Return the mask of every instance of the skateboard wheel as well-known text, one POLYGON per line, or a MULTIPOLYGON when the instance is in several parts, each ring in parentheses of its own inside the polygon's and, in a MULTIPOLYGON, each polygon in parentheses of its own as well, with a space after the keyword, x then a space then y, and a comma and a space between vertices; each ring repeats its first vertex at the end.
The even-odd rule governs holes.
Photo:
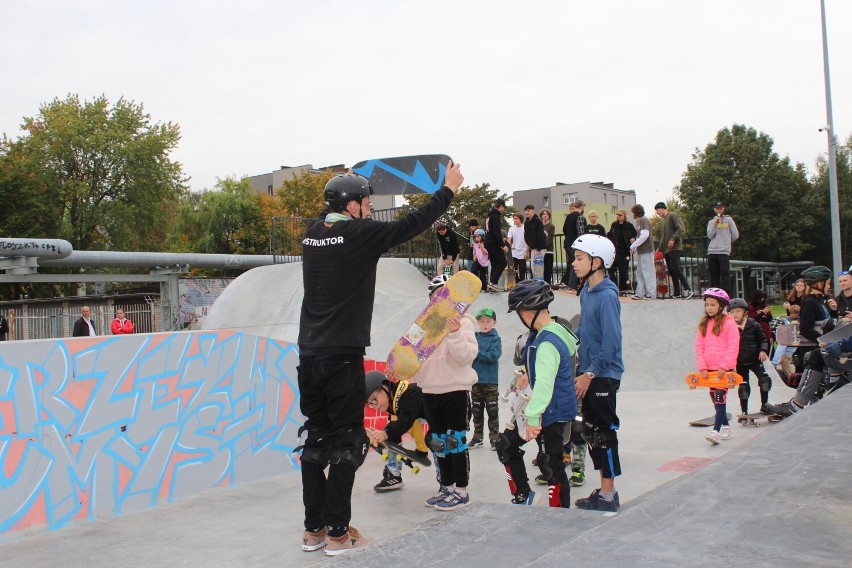
POLYGON ((382 453, 382 460, 385 461, 389 461, 389 453, 385 451, 385 452, 382 453))
POLYGON ((412 473, 415 475, 417 475, 420 471, 420 467, 418 466, 413 466, 411 469, 412 473))
POLYGON ((402 462, 404 458, 405 457, 400 454, 397 454, 396 457, 396 461, 401 462, 402 462))

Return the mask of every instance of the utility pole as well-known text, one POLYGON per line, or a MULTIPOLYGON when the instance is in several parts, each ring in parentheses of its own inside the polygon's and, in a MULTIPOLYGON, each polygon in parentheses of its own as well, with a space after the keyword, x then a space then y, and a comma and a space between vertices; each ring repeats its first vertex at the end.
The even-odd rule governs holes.
POLYGON ((821 12, 825 89, 827 124, 819 130, 826 132, 828 143, 829 192, 832 243, 832 255, 833 269, 835 274, 843 270, 841 249, 839 207, 836 165, 836 138, 834 128, 831 95, 827 37, 825 7, 825 0, 820 0, 821 12))

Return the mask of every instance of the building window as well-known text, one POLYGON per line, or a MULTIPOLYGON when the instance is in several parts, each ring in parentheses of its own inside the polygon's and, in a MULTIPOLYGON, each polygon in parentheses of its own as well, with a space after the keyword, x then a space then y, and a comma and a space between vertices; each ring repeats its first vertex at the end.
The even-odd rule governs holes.
POLYGON ((544 206, 545 208, 549 207, 549 196, 545 196, 544 199, 544 206))
POLYGON ((578 193, 574 192, 576 193, 568 193, 563 195, 563 204, 566 205, 576 202, 579 198, 578 193))
POLYGON ((268 185, 268 195, 272 196, 273 195, 274 195, 273 185, 268 185))
POLYGON ((603 202, 606 203, 607 203, 607 194, 605 193, 601 194, 603 195, 603 202))
POLYGON ((615 206, 611 206, 611 212, 614 217, 617 213, 617 207, 615 206))

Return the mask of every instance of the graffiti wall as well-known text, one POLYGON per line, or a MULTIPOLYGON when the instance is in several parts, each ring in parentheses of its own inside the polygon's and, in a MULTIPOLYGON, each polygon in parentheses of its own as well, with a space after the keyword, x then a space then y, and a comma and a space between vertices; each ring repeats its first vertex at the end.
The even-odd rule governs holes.
POLYGON ((206 490, 290 471, 298 466, 291 456, 303 418, 299 412, 296 370, 298 355, 294 345, 243 333, 200 331, 0 343, 0 533, 41 525, 55 530, 73 521, 120 514, 197 494, 206 490))

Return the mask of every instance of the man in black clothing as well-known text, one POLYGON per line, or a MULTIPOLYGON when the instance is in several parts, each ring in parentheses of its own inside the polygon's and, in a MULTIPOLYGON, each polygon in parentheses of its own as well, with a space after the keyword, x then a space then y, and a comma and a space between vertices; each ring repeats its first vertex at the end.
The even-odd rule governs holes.
POLYGON ((506 258, 509 248, 502 234, 502 223, 503 215, 506 209, 505 199, 499 198, 495 200, 494 207, 489 211, 486 222, 486 235, 484 240, 486 249, 488 253, 491 266, 491 270, 488 287, 490 291, 503 291, 497 285, 507 263, 506 258))
POLYGON ((609 275, 611 280, 618 283, 619 291, 624 292, 631 291, 628 282, 628 274, 629 258, 631 253, 630 246, 637 238, 637 231, 634 225, 628 221, 625 209, 618 209, 617 218, 612 224, 607 236, 614 244, 616 252, 615 260, 609 271, 609 275))
POLYGON ((542 273, 543 271, 543 257, 547 248, 547 236, 545 232, 543 221, 536 213, 533 205, 529 204, 524 207, 524 212, 526 219, 524 222, 524 240, 529 249, 529 255, 531 263, 531 273, 536 277, 535 268, 535 264, 536 258, 540 257, 541 261, 542 273))
POLYGON ((306 418, 304 428, 307 434, 301 456, 305 526, 302 549, 310 552, 325 547, 327 555, 336 555, 363 544, 362 536, 349 526, 351 515, 351 494, 356 471, 367 457, 368 441, 363 425, 365 390, 364 353, 369 345, 377 266, 381 253, 407 241, 428 228, 446 211, 463 178, 458 164, 448 164, 444 186, 423 206, 397 221, 381 222, 370 219, 370 185, 365 178, 352 174, 338 174, 324 188, 328 214, 310 224, 306 230, 302 248, 304 297, 302 305, 298 340, 300 362, 298 372, 301 412, 306 418))
POLYGON ((91 311, 89 306, 83 306, 81 309, 81 316, 75 323, 73 327, 72 334, 73 337, 86 336, 95 336, 97 333, 91 318, 91 311))
POLYGON ((563 224, 563 230, 564 240, 563 245, 566 250, 566 269, 562 279, 562 283, 575 292, 579 291, 580 282, 573 268, 574 252, 572 246, 575 240, 580 236, 585 234, 586 220, 583 215, 585 204, 582 200, 578 200, 569 204, 569 212, 563 224))
POLYGON ((460 250, 458 241, 454 232, 448 229, 447 225, 442 223, 437 226, 437 237, 441 253, 441 257, 437 269, 438 274, 446 273, 449 267, 450 274, 456 273, 459 269, 459 254, 460 250))

